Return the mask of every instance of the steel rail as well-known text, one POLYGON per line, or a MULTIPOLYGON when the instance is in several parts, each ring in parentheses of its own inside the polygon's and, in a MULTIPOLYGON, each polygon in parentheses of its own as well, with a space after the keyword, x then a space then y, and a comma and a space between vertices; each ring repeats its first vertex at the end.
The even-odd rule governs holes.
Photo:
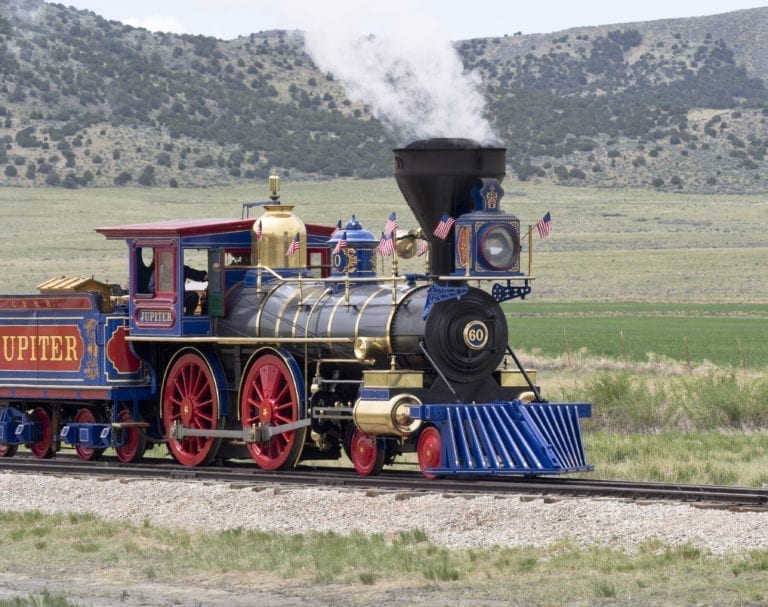
POLYGON ((721 486, 554 477, 441 478, 432 480, 425 479, 417 471, 387 470, 377 476, 359 476, 353 469, 302 465, 292 470, 272 472, 260 470, 250 462, 236 463, 228 462, 226 466, 186 467, 167 459, 150 459, 138 464, 123 464, 113 457, 85 463, 73 456, 59 456, 54 459, 40 459, 24 455, 18 455, 11 458, 0 458, 0 471, 33 474, 142 478, 165 480, 195 480, 245 485, 271 484, 359 489, 369 491, 406 491, 420 493, 519 495, 562 498, 607 498, 643 502, 656 501, 691 503, 701 507, 724 508, 739 510, 768 510, 768 489, 731 486, 721 486))

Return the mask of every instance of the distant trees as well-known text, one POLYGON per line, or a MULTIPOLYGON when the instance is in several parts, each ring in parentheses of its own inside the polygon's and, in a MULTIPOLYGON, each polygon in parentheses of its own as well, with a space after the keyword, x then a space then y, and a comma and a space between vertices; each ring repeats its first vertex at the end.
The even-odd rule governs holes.
POLYGON ((17 132, 15 136, 15 140, 18 145, 25 148, 41 147, 42 143, 35 135, 36 128, 33 125, 17 132))
POLYGON ((114 178, 114 182, 116 186, 121 186, 125 185, 133 180, 132 175, 126 171, 122 171, 118 176, 114 178))
POLYGON ((151 186, 156 185, 155 168, 153 165, 148 165, 147 164, 138 178, 138 183, 144 186, 151 186))

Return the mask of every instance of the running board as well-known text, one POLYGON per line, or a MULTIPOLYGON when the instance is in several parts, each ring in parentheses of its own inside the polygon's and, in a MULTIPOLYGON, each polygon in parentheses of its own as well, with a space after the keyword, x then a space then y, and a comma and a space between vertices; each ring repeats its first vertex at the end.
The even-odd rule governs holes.
POLYGON ((591 416, 591 405, 586 403, 523 403, 518 400, 476 404, 452 404, 422 405, 411 407, 411 416, 433 425, 439 430, 441 439, 441 452, 440 467, 427 471, 438 476, 451 475, 493 474, 502 475, 524 475, 529 476, 589 471, 594 468, 587 464, 582 440, 579 418, 591 416))

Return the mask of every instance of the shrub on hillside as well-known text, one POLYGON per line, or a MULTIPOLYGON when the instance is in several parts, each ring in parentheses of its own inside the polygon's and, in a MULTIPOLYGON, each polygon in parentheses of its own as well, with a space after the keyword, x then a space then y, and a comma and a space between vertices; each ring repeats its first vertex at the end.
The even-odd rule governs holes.
POLYGON ((131 174, 126 171, 122 171, 118 176, 114 178, 115 185, 120 186, 124 185, 130 182, 133 178, 131 174))

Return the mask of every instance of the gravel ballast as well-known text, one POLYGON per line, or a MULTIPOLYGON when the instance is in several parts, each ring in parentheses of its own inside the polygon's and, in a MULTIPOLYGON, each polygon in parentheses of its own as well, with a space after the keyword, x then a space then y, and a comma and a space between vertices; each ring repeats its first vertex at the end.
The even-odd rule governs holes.
POLYGON ((1 509, 12 511, 40 511, 44 513, 91 513, 108 520, 194 530, 211 531, 238 528, 294 534, 331 531, 343 535, 356 530, 369 534, 378 533, 390 537, 402 532, 420 528, 431 542, 453 549, 504 547, 542 547, 566 538, 582 546, 605 546, 633 552, 648 541, 657 540, 671 546, 688 544, 718 555, 753 549, 768 549, 768 512, 733 511, 697 507, 689 504, 645 503, 595 499, 559 499, 534 497, 438 494, 415 494, 285 486, 231 486, 226 484, 179 481, 60 478, 54 476, 1 473, 0 480, 1 509))

